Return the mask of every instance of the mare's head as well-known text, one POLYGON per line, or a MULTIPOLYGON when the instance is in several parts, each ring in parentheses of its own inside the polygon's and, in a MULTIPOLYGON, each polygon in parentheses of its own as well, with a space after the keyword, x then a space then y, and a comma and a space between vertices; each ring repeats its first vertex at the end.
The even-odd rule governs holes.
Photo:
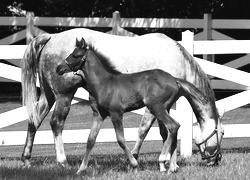
POLYGON ((224 130, 222 126, 221 119, 218 112, 214 102, 213 97, 212 100, 208 101, 200 106, 201 113, 198 116, 197 120, 199 124, 199 129, 196 135, 196 144, 198 147, 200 151, 202 158, 202 160, 206 160, 207 165, 209 166, 214 165, 218 165, 218 164, 222 157, 221 152, 221 142, 224 134, 224 130))
POLYGON ((65 63, 61 64, 57 67, 56 72, 60 75, 62 75, 67 72, 72 72, 70 71, 76 72, 79 70, 81 70, 83 65, 86 58, 86 55, 88 48, 87 44, 86 44, 84 39, 82 38, 79 42, 77 38, 76 41, 76 46, 72 53, 65 59, 65 63))
POLYGON ((197 119, 199 127, 195 138, 197 146, 198 146, 203 160, 206 160, 207 165, 217 165, 221 158, 221 143, 224 132, 221 121, 221 118, 216 107, 215 101, 216 101, 214 93, 210 83, 210 80, 205 72, 201 68, 191 55, 187 53, 183 47, 180 47, 183 52, 187 57, 187 59, 190 63, 190 74, 187 74, 186 78, 190 80, 197 88, 194 98, 190 98, 190 103, 197 119), (203 97, 205 98, 198 98, 203 97))

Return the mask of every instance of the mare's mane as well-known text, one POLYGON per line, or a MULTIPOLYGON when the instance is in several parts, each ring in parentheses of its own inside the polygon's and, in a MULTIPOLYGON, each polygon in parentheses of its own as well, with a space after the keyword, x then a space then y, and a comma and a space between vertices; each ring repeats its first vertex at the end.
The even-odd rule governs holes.
POLYGON ((180 49, 180 50, 187 61, 189 61, 189 63, 191 67, 192 71, 196 72, 195 73, 195 83, 200 85, 199 86, 198 89, 206 96, 214 110, 214 112, 217 117, 216 119, 220 117, 217 109, 215 103, 211 103, 213 102, 217 101, 216 100, 214 92, 212 88, 208 77, 202 69, 194 59, 189 53, 188 54, 186 50, 184 47, 177 43, 177 44, 180 49))
POLYGON ((117 70, 113 64, 111 63, 109 59, 96 50, 94 46, 90 45, 87 46, 89 46, 89 50, 93 52, 97 57, 100 61, 104 67, 108 72, 113 74, 116 75, 121 74, 121 72, 117 70))

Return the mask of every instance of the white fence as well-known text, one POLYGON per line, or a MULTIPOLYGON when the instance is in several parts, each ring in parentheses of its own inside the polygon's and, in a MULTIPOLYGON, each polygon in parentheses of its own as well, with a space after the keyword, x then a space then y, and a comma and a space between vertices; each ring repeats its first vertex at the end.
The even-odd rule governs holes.
MULTIPOLYGON (((250 53, 250 48, 245 48, 250 46, 250 41, 246 40, 242 41, 193 41, 194 39, 193 33, 189 32, 185 32, 183 35, 183 41, 180 42, 186 49, 195 54, 216 54, 221 53, 225 54, 240 53, 250 53)), ((197 61, 207 74, 240 84, 247 87, 250 86, 250 74, 245 72, 241 71, 225 66, 210 62, 202 59, 196 58, 197 61)), ((181 140, 181 152, 183 156, 189 156, 192 151, 192 139, 195 135, 196 126, 193 134, 192 120, 183 122, 181 121, 182 117, 192 116, 191 107, 188 111, 178 106, 183 106, 183 103, 177 102, 177 110, 171 110, 171 115, 175 118, 180 121, 181 125, 179 136, 181 140), (181 135, 185 133, 185 137, 181 135)), ((248 90, 243 92, 216 102, 218 108, 220 112, 231 110, 250 103, 250 90, 248 90)), ((22 107, 5 113, 0 114, 0 128, 28 119, 27 118, 26 108, 22 107)), ((18 59, 22 58, 26 45, 21 46, 15 45, 0 45, 0 59, 18 59)), ((24 131, 19 132, 13 131, 15 132, 0 132, 0 141, 2 145, 20 145, 24 143, 26 135, 24 131)), ((241 124, 225 125, 225 137, 250 137, 249 124, 239 125, 241 124)), ((65 130, 63 134, 63 139, 65 143, 79 143, 86 142, 89 130, 65 130), (75 137, 82 137, 78 139, 75 137)), ((20 81, 20 68, 11 66, 4 64, 0 64, 0 76, 6 78, 16 81, 20 81)), ((53 143, 52 135, 51 131, 38 131, 35 140, 35 144, 48 144, 53 143)), ((111 139, 112 135, 115 132, 111 129, 102 129, 97 140, 98 142, 115 141, 115 139, 111 139)), ((137 134, 137 128, 126 128, 125 133, 126 139, 129 141, 135 141, 137 134)), ((146 139, 147 140, 161 140, 158 130, 155 126, 150 131, 146 139)), ((82 99, 86 99, 88 95, 83 89, 79 89, 77 92, 75 97, 82 99)), ((72 104, 78 102, 77 100, 73 100, 72 104)), ((141 113, 144 111, 137 111, 137 113, 141 113)), ((186 101, 182 99, 179 101, 186 101)))
MULTIPOLYGON (((0 40, 0 44, 10 44, 27 37, 30 39, 33 35, 37 35, 44 32, 35 26, 67 26, 78 27, 82 26, 89 27, 112 27, 113 29, 109 33, 122 35, 135 35, 121 28, 122 27, 129 27, 136 28, 140 27, 157 28, 204 28, 203 32, 198 34, 194 37, 193 33, 187 32, 183 33, 181 44, 193 55, 203 55, 216 54, 247 54, 247 55, 232 61, 224 65, 221 65, 197 58, 196 59, 206 73, 215 77, 221 78, 223 80, 212 80, 212 86, 217 88, 238 89, 245 90, 243 92, 216 102, 218 108, 220 112, 228 111, 250 103, 250 90, 247 89, 250 87, 250 74, 245 72, 234 69, 249 64, 250 44, 250 40, 235 40, 216 31, 214 29, 219 28, 228 29, 249 29, 249 20, 212 20, 210 15, 205 15, 203 20, 195 19, 153 19, 137 18, 133 19, 125 18, 120 18, 119 14, 114 13, 113 18, 43 18, 35 17, 30 13, 25 17, 0 17, 1 25, 14 25, 27 26, 26 29, 0 40), (198 41, 202 39, 218 39, 231 39, 229 40, 205 41, 198 41)), ((181 98, 177 103, 177 110, 171 110, 171 115, 181 123, 181 127, 178 137, 181 141, 181 154, 184 156, 190 156, 192 152, 192 139, 195 135, 196 127, 193 128, 193 114, 189 105, 185 99, 181 98), (181 121, 182 119, 189 117, 190 120, 181 121)), ((0 45, 0 59, 5 59, 14 64, 19 64, 27 45, 0 45)), ((27 120, 28 116, 25 107, 22 107, 0 114, 0 128, 2 128, 21 121, 27 120)), ((0 132, 0 145, 21 145, 25 143, 26 131, 0 132)), ((225 138, 238 137, 250 137, 250 124, 235 124, 233 125, 225 125, 225 138)), ((86 142, 89 130, 64 130, 63 135, 63 139, 65 143, 79 143, 86 142)), ((0 63, 0 77, 20 82, 20 68, 0 63)), ((51 131, 38 131, 35 140, 35 144, 50 144, 54 143, 51 131)), ((98 142, 116 141, 113 137, 114 129, 102 129, 97 139, 98 142)), ((125 136, 128 141, 134 141, 137 136, 137 128, 125 128, 125 136)), ((153 126, 145 140, 161 140, 158 128, 153 126)), ((76 103, 81 99, 85 99, 89 96, 83 88, 78 90, 72 103, 76 103)), ((139 110, 134 113, 143 114, 144 110, 139 110)))

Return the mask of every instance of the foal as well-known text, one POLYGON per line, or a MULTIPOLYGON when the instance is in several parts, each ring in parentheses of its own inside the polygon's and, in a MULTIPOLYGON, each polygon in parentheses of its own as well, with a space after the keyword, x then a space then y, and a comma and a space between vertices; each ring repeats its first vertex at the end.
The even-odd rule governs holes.
MULTIPOLYGON (((166 129, 168 136, 164 143, 163 148, 159 157, 160 168, 161 172, 166 170, 164 165, 166 161, 168 152, 170 152, 170 165, 168 173, 175 170, 175 164, 176 160, 173 154, 176 153, 177 145, 177 133, 180 126, 178 122, 173 119, 168 113, 168 112, 173 104, 181 95, 204 104, 207 100, 200 91, 191 84, 186 81, 172 77, 170 74, 158 69, 130 74, 123 74, 115 70, 107 59, 86 44, 84 39, 76 42, 76 47, 72 53, 66 58, 66 62, 70 67, 74 71, 81 69, 83 72, 83 77, 86 82, 86 87, 90 94, 90 98, 91 106, 94 111, 94 115, 93 124, 88 138, 86 154, 78 171, 78 174, 86 170, 90 153, 94 145, 103 121, 107 116, 110 116, 115 130, 118 143, 127 156, 132 167, 136 169, 138 164, 128 148, 124 137, 123 118, 123 113, 146 106, 153 115, 163 124, 166 129), (74 68, 68 62, 73 62, 74 68)), ((57 71, 60 75, 61 67, 57 67, 57 71)))

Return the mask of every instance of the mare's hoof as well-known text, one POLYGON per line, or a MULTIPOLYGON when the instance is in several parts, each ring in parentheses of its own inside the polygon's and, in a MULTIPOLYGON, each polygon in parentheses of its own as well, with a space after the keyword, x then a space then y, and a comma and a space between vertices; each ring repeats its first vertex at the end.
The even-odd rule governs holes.
POLYGON ((29 160, 23 160, 23 168, 30 168, 31 166, 31 164, 29 160))
POLYGON ((85 176, 86 175, 90 175, 91 173, 91 172, 90 168, 80 169, 82 168, 78 169, 77 173, 75 174, 85 176))
POLYGON ((77 176, 82 178, 85 179, 87 178, 85 177, 93 177, 95 172, 92 168, 88 168, 84 170, 78 170, 76 174, 77 174, 77 176))
POLYGON ((138 171, 138 167, 133 167, 129 166, 129 170, 128 171, 133 173, 137 173, 138 171))
POLYGON ((170 168, 170 171, 173 172, 173 173, 178 171, 179 167, 176 163, 175 166, 170 168))
POLYGON ((62 163, 58 163, 59 166, 63 168, 71 168, 71 166, 66 162, 62 163))
POLYGON ((172 166, 171 165, 167 171, 166 166, 167 165, 168 165, 167 161, 166 163, 160 163, 160 172, 165 172, 163 173, 167 172, 167 174, 169 174, 177 172, 179 168, 180 167, 176 164, 172 166))
POLYGON ((138 160, 138 154, 132 154, 135 159, 138 160))

